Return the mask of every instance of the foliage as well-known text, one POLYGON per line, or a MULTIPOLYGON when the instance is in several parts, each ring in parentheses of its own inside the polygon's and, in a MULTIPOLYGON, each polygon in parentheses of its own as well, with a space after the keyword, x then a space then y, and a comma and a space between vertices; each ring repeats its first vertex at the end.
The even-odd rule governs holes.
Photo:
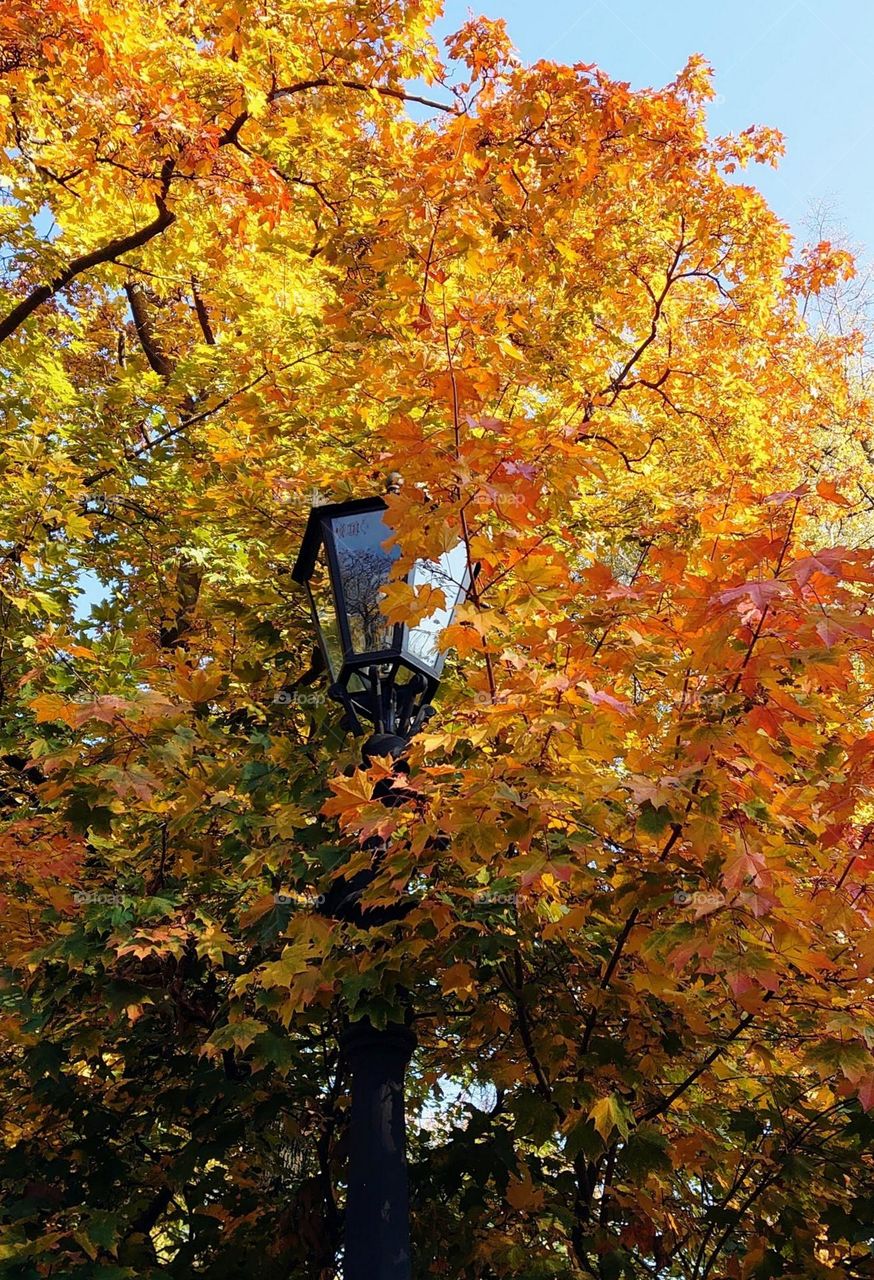
POLYGON ((0 523, 3 935, 0 1273, 11 1278, 332 1277, 338 1259, 348 1098, 335 1040, 346 1018, 416 1016, 411 1149, 417 1275, 471 1277, 823 1277, 872 1275, 872 749, 871 501, 857 478, 874 444, 870 406, 850 373, 861 339, 810 327, 807 303, 852 275, 852 259, 826 242, 794 251, 788 232, 738 170, 780 156, 780 137, 764 128, 713 140, 706 131, 709 69, 695 57, 665 90, 634 92, 590 65, 518 64, 500 23, 474 18, 439 51, 429 34, 437 1, 23 1, 0 8, 0 217, 6 297, 0 328, 3 501, 0 523), (313 669, 306 607, 287 576, 312 501, 377 492, 395 468, 406 478, 389 514, 406 559, 463 543, 481 573, 448 638, 454 652, 430 729, 415 741, 402 804, 387 809, 373 794, 386 762, 362 770, 313 669), (374 832, 390 841, 371 901, 414 900, 404 920, 368 931, 327 921, 312 905, 337 876, 364 868, 374 832), (83 616, 82 584, 101 599, 83 616))

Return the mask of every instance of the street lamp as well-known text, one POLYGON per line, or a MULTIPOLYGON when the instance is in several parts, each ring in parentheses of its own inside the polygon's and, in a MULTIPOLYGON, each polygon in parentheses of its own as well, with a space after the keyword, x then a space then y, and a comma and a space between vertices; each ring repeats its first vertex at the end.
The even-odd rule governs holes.
MULTIPOLYGON (((359 734, 367 723, 373 730, 363 749, 365 764, 374 756, 399 756, 429 715, 446 655, 440 640, 470 586, 470 569, 466 546, 462 541, 435 560, 418 559, 405 577, 409 586, 436 588, 433 611, 414 624, 390 623, 382 607, 383 590, 400 577, 396 567, 400 553, 385 522, 386 500, 374 497, 314 507, 311 512, 292 577, 307 590, 314 625, 331 682, 330 693, 344 706, 346 726, 359 734)), ((344 1280, 409 1280, 411 1272, 403 1076, 417 1040, 410 1026, 399 1023, 376 1029, 367 1018, 350 1023, 341 1037, 341 1051, 351 1074, 351 1127, 344 1256, 344 1280)), ((367 842, 373 853, 371 867, 348 880, 336 880, 321 911, 364 927, 403 917, 408 905, 368 910, 360 906, 361 895, 376 875, 385 847, 378 837, 367 842)), ((397 802, 397 791, 383 782, 377 792, 386 803, 397 802)))
POLYGON ((349 728, 363 733, 361 720, 369 721, 376 733, 408 741, 427 717, 429 705, 437 687, 446 655, 438 642, 469 586, 470 576, 465 544, 461 542, 435 560, 417 560, 405 579, 411 587, 429 587, 443 593, 432 612, 413 625, 387 622, 381 606, 382 590, 398 576, 394 568, 401 550, 389 544, 393 534, 383 519, 388 505, 382 497, 374 497, 316 507, 312 509, 292 577, 306 587, 322 654, 332 682, 330 693, 345 706, 349 728))

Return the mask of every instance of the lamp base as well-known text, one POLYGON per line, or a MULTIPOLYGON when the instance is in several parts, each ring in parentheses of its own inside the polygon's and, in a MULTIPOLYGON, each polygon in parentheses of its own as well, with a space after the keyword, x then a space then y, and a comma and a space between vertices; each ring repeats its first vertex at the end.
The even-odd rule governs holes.
POLYGON ((388 756, 396 760, 402 755, 409 745, 409 739, 396 734, 376 732, 370 735, 362 747, 362 758, 365 768, 376 757, 383 757, 388 756))

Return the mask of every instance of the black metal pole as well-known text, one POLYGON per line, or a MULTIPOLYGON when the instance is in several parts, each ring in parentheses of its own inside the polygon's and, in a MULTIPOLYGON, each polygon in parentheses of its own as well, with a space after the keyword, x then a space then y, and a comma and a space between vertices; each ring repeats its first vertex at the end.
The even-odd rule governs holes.
POLYGON ((411 1269, 404 1091, 405 1071, 417 1040, 410 1028, 397 1024, 378 1030, 366 1019, 351 1024, 341 1036, 341 1048, 351 1072, 351 1122, 348 1185, 345 1221, 344 1280, 410 1280, 411 1269))

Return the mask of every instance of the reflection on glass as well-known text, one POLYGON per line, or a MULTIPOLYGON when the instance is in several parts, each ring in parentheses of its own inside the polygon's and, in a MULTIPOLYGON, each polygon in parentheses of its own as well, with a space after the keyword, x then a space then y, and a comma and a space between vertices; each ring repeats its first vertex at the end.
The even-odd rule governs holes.
POLYGON ((329 576, 322 554, 317 561, 311 578, 308 584, 311 606, 316 617, 323 648, 332 679, 336 679, 341 667, 343 658, 342 646, 329 576))
POLYGON ((468 561, 464 543, 460 542, 451 550, 443 553, 438 561, 417 561, 408 581, 415 587, 426 585, 442 590, 446 601, 443 605, 407 631, 404 648, 409 655, 425 665, 438 669, 443 656, 439 648, 439 636, 449 624, 456 605, 469 587, 468 561))
POLYGON ((391 531, 385 524, 382 511, 378 510, 354 515, 335 518, 331 524, 340 572, 341 583, 353 652, 366 653, 389 648, 392 641, 392 626, 386 620, 380 608, 380 591, 392 576, 392 568, 400 553, 398 548, 387 550, 381 545, 391 538, 391 531))

